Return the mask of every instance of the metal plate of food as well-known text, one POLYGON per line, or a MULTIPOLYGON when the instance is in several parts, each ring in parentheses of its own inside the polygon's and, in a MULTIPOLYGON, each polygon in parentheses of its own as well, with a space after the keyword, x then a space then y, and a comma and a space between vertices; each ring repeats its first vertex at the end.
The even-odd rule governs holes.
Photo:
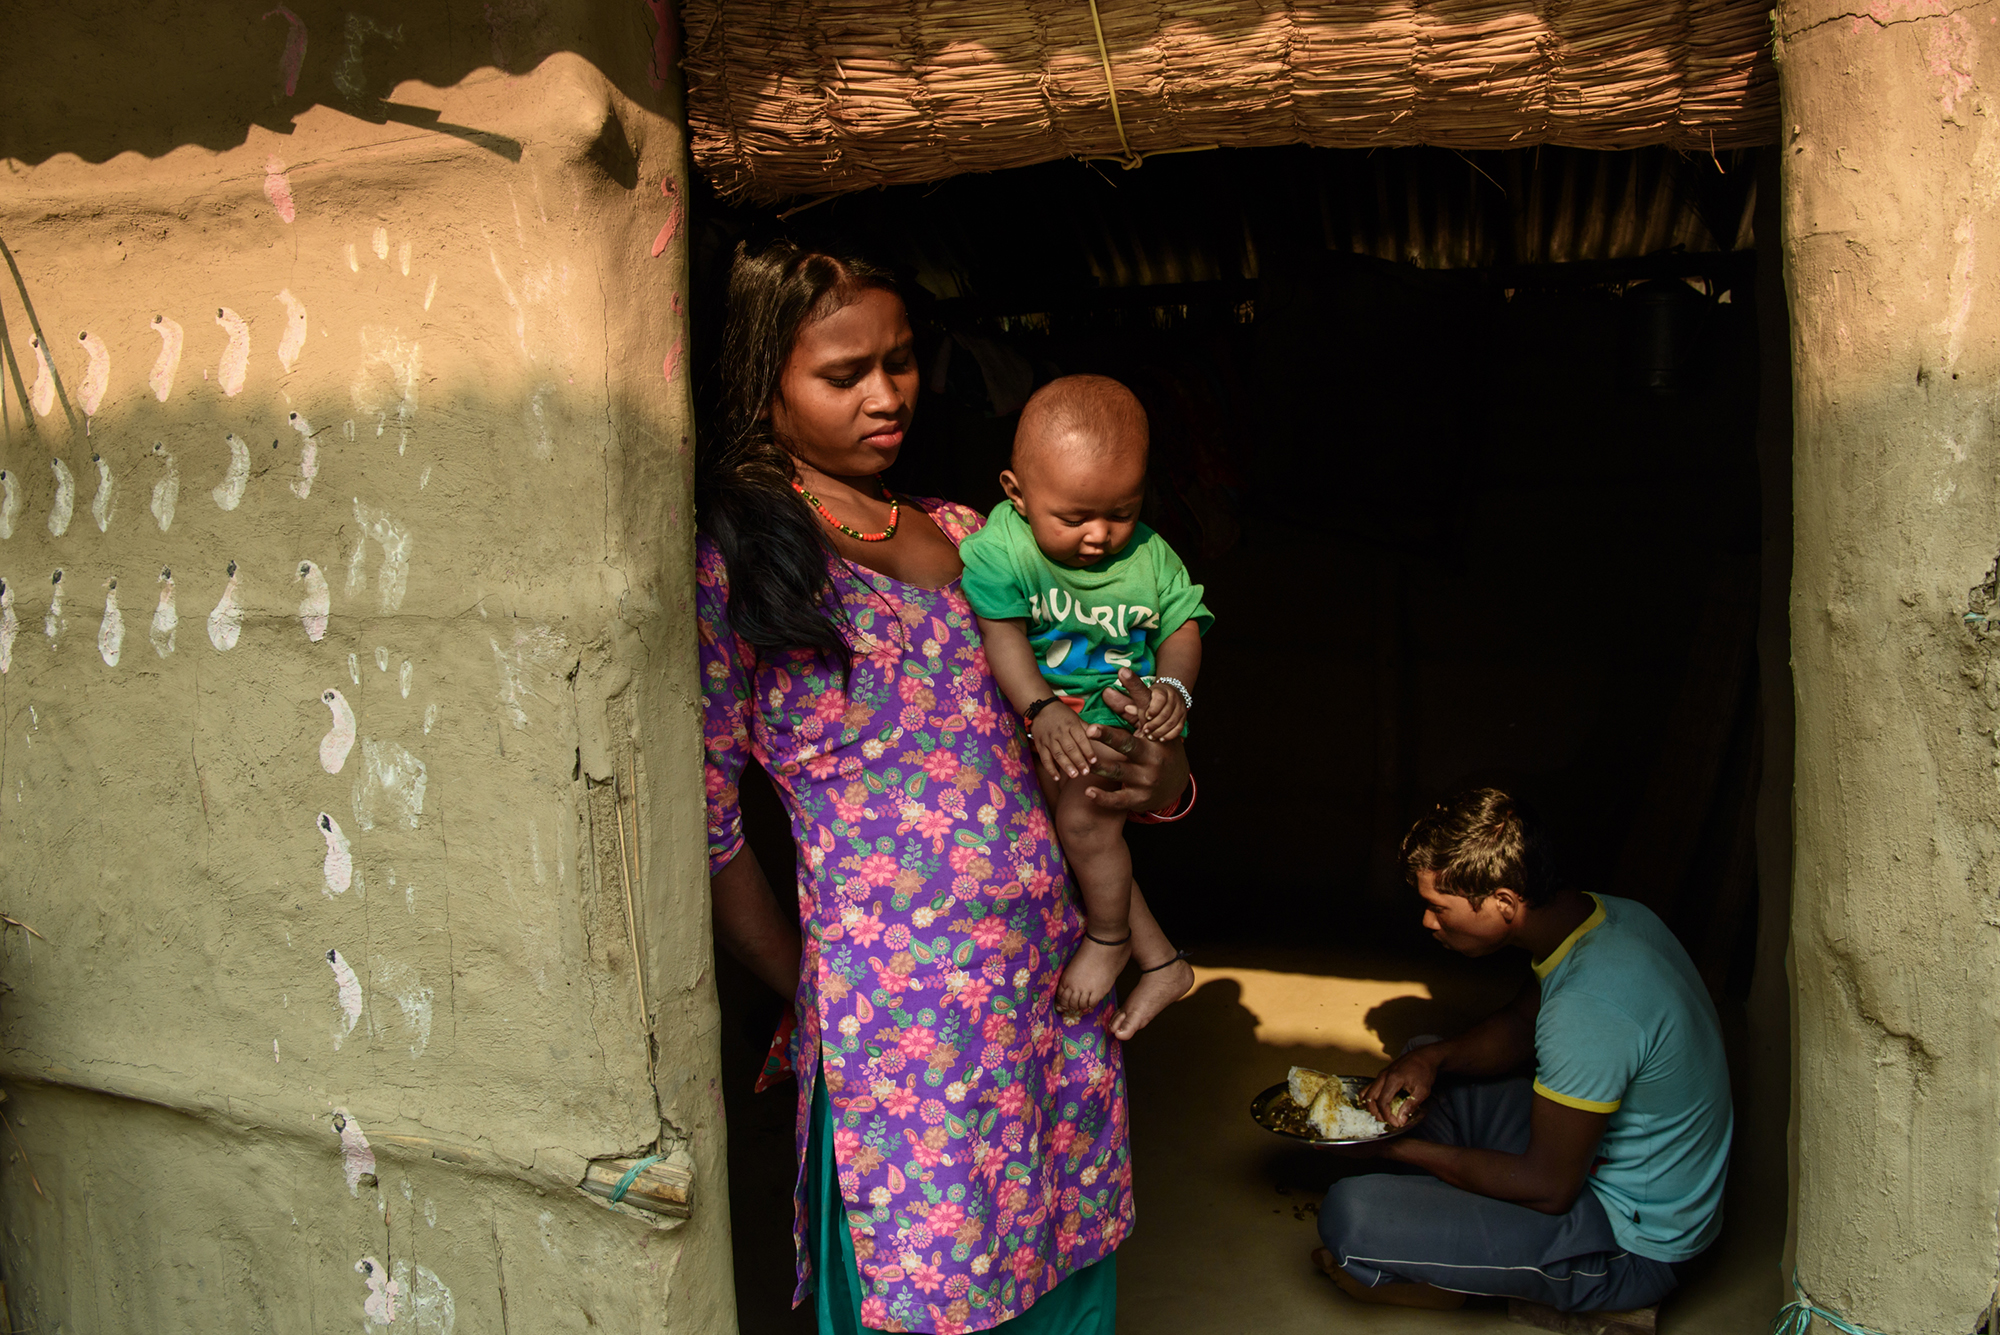
MULTIPOLYGON (((1422 1122, 1424 1111, 1420 1107, 1407 1124, 1368 1134, 1330 1136, 1315 1127, 1311 1118, 1312 1110, 1293 1098, 1295 1078, 1276 1084, 1258 1094, 1251 1102, 1251 1117, 1262 1127, 1276 1134, 1318 1146, 1356 1145, 1394 1138, 1406 1133, 1422 1122)), ((1334 1076, 1330 1079, 1338 1082, 1340 1099, 1352 1115, 1358 1110, 1361 1092, 1372 1082, 1366 1077, 1334 1076)), ((1370 1114, 1360 1112, 1344 1120, 1373 1119, 1370 1114)), ((1305 1072, 1308 1077, 1319 1073, 1305 1072)))

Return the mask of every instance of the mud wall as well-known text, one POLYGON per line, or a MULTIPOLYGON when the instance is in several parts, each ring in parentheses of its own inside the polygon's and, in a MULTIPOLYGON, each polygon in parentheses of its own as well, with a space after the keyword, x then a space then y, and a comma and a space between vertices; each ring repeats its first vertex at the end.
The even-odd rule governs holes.
POLYGON ((1799 1279, 1816 1300, 1872 1328, 1908 1335, 1971 1331, 1994 1296, 2000 1163, 1995 1081, 2000 1035, 1993 982, 1999 959, 2000 640, 1988 634, 1998 523, 1994 415, 2000 311, 1993 276, 2000 225, 2000 136, 1989 86, 2000 35, 1992 10, 1892 0, 1861 11, 1817 1, 1781 4, 1776 15, 1784 106, 1784 223, 1794 362, 1796 543, 1792 620, 1798 711, 1793 955, 1798 1062, 1796 1243, 1799 1279))
POLYGON ((733 1330, 698 783, 683 328, 685 155, 656 7, 514 0, 479 7, 194 6, 37 5, 11 15, 0 111, 0 317, 0 581, 0 914, 0 1044, 9 1133, 0 1170, 0 1228, 11 1328, 42 1331, 733 1330), (592 1165, 653 1154, 692 1183, 691 1219, 610 1204, 579 1189, 592 1165))

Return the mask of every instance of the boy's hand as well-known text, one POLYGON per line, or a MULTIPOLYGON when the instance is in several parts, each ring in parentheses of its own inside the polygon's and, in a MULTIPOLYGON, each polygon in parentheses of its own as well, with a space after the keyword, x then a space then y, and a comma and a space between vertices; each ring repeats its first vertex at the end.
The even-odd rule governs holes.
POLYGON ((1042 762, 1056 779, 1080 777, 1089 771, 1094 758, 1086 727, 1077 713, 1060 701, 1042 707, 1030 727, 1030 733, 1042 762))
POLYGON ((1139 736, 1153 741, 1169 741, 1181 737, 1186 715, 1186 704, 1179 692, 1168 687, 1155 686, 1151 693, 1144 715, 1133 731, 1139 736))
POLYGON ((1442 1044, 1431 1044, 1410 1051, 1391 1063, 1361 1092, 1360 1103, 1388 1126, 1398 1128, 1406 1124, 1432 1092, 1444 1054, 1442 1044))

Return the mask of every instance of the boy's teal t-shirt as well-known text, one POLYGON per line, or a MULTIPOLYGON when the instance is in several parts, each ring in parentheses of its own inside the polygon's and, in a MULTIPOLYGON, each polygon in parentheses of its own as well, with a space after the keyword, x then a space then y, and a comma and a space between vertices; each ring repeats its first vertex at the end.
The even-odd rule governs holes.
POLYGON ((1713 1240, 1721 1227, 1721 1205, 1734 1120, 1719 1020, 1705 987, 1683 947, 1652 911, 1630 899, 1593 895, 1599 907, 1559 948, 1534 966, 1542 992, 1536 1027, 1536 1092, 1561 1104, 1610 1114, 1589 1183, 1605 1209, 1620 1244, 1640 1255, 1669 1263, 1695 1256, 1713 1240))
POLYGON ((1191 619, 1204 635, 1214 618, 1202 602, 1203 587, 1191 581, 1182 562, 1163 538, 1142 522, 1125 548, 1093 566, 1072 569, 1049 560, 1036 546, 1029 526, 1007 501, 991 512, 986 524, 959 545, 965 569, 960 584, 976 614, 993 620, 1022 619, 1046 681, 1056 692, 1087 697, 1084 720, 1122 727, 1130 726, 1103 703, 1099 692, 1115 683, 1120 666, 1143 676, 1153 674, 1157 645, 1191 619))

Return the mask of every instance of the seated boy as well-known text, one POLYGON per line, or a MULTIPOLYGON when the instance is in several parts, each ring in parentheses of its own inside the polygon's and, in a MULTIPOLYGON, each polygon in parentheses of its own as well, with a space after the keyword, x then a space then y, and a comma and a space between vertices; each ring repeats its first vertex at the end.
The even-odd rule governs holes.
POLYGON ((1350 1177, 1330 1189, 1318 1218, 1323 1247, 1312 1257, 1351 1297, 1417 1306, 1457 1305, 1469 1293, 1522 1297, 1564 1310, 1601 1311, 1651 1306, 1676 1285, 1674 1265, 1702 1252, 1718 1234, 1733 1115, 1721 1033, 1707 990, 1682 947, 1652 912, 1634 901, 1553 884, 1537 838, 1506 793, 1486 787, 1461 794, 1418 821, 1402 843, 1405 866, 1424 904, 1424 925, 1449 949, 1478 957, 1509 946, 1529 951, 1535 977, 1507 1008, 1455 1039, 1414 1047, 1383 1071, 1363 1095, 1378 1117, 1402 1125, 1420 1104, 1428 1116, 1410 1135, 1364 1148, 1423 1173, 1350 1177))
POLYGON ((1125 728, 1154 741, 1181 737, 1201 657, 1200 636, 1213 620, 1180 560, 1160 536, 1137 519, 1145 488, 1149 432, 1144 408, 1127 388, 1103 376, 1062 377, 1039 390, 1023 408, 1013 447, 1012 467, 1000 475, 1008 500, 995 508, 986 525, 961 545, 963 591, 980 620, 988 664, 998 685, 1028 723, 1061 843, 1078 884, 1085 910, 1085 938, 1066 967, 1055 998, 1059 1010, 1076 1014, 1097 1005, 1137 947, 1143 972, 1163 968, 1179 959, 1160 959, 1170 948, 1149 917, 1138 916, 1144 939, 1134 942, 1130 855, 1124 840, 1125 814, 1091 802, 1087 790, 1111 786, 1092 776, 1088 727, 1125 728), (1101 698, 1104 688, 1117 686, 1119 668, 1128 668, 1154 686, 1144 715, 1121 719, 1101 698))

